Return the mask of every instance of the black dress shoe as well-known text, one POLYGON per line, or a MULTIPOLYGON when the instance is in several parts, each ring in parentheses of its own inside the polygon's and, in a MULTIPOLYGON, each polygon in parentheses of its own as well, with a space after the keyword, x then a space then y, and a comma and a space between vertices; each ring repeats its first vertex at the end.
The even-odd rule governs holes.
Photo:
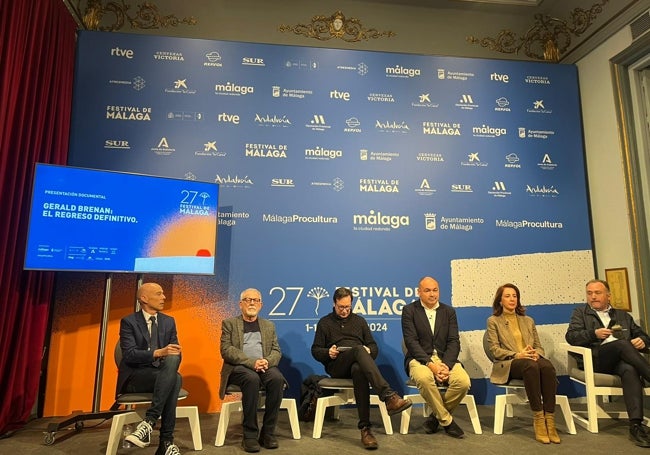
POLYGON ((439 429, 440 425, 438 420, 432 412, 427 418, 424 422, 423 426, 426 434, 433 434, 437 432, 439 429))
POLYGON ((259 444, 265 448, 268 449, 277 449, 279 446, 277 439, 274 435, 268 434, 261 434, 259 438, 259 444))
POLYGON ((646 430, 646 426, 639 424, 635 424, 630 426, 629 437, 637 446, 646 448, 650 447, 650 436, 646 430))
POLYGON ((455 421, 452 421, 450 425, 443 427, 445 431, 449 436, 460 439, 464 437, 464 433, 462 429, 457 425, 455 421))
POLYGON ((257 440, 253 438, 244 438, 242 441, 242 447, 246 453, 247 452, 252 453, 261 451, 260 450, 260 445, 259 445, 257 440))

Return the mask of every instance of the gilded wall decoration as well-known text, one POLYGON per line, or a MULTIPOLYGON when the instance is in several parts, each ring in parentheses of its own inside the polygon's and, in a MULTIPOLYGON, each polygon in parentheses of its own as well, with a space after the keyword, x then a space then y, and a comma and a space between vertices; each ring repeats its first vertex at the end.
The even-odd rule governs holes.
POLYGON ((155 29, 171 27, 175 27, 182 24, 187 25, 197 25, 197 19, 191 16, 180 19, 173 14, 165 15, 161 14, 157 5, 152 2, 144 1, 135 8, 125 0, 111 0, 107 1, 97 0, 66 0, 68 7, 82 27, 87 30, 110 31, 119 31, 128 23, 132 29, 155 29), (133 12, 129 11, 133 8, 133 12))
POLYGON ((554 62, 558 62, 560 58, 569 48, 572 36, 579 37, 592 25, 599 14, 603 11, 603 7, 610 0, 603 0, 595 4, 588 10, 576 8, 572 11, 570 20, 564 20, 546 15, 536 14, 534 23, 523 36, 519 37, 510 30, 503 30, 495 37, 487 37, 479 39, 473 36, 467 36, 467 41, 498 52, 516 54, 521 51, 527 56, 534 59, 554 62))
POLYGON ((284 25, 280 25, 278 29, 281 32, 292 32, 296 34, 324 41, 332 39, 339 39, 349 42, 354 42, 385 37, 393 37, 397 35, 391 31, 380 31, 374 28, 366 29, 358 18, 346 18, 340 9, 330 16, 319 15, 313 16, 310 24, 284 25))

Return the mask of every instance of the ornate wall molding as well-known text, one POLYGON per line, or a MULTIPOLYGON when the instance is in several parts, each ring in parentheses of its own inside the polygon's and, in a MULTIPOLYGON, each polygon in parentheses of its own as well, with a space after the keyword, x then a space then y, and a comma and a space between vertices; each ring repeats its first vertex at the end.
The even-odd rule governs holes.
POLYGON ((339 10, 330 16, 319 15, 313 16, 310 24, 284 25, 280 25, 277 29, 281 32, 292 32, 295 34, 324 41, 332 39, 339 39, 349 42, 357 42, 365 40, 397 36, 393 31, 380 31, 374 28, 366 29, 358 18, 346 18, 342 12, 339 10))
POLYGON ((132 29, 156 29, 174 27, 181 25, 195 25, 199 22, 192 16, 180 19, 173 14, 165 15, 161 14, 156 4, 148 1, 138 4, 131 14, 132 5, 125 0, 111 0, 107 1, 97 0, 66 0, 69 9, 72 13, 80 27, 88 30, 109 31, 119 31, 128 24, 132 29))
POLYGON ((603 11, 603 7, 610 0, 603 0, 595 4, 588 10, 576 8, 572 11, 570 20, 563 20, 548 15, 536 14, 534 23, 523 36, 517 38, 517 34, 509 30, 503 30, 495 37, 487 37, 479 39, 473 36, 467 36, 467 41, 495 51, 504 53, 517 54, 521 51, 527 56, 534 59, 555 62, 559 62, 560 58, 569 48, 572 36, 579 37, 593 24, 597 16, 603 11))

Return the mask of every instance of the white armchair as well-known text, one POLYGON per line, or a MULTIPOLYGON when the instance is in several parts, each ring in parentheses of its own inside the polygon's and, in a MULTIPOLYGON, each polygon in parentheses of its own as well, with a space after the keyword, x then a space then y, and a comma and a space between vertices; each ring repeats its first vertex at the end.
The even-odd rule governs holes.
MULTIPOLYGON (((562 342, 562 347, 567 350, 567 371, 570 379, 585 386, 587 407, 587 411, 573 411, 573 417, 577 423, 593 433, 598 433, 598 418, 627 418, 627 412, 606 410, 603 396, 622 396, 623 392, 620 376, 594 372, 591 348, 570 345, 562 342), (583 365, 583 369, 579 368, 579 359, 583 365)), ((644 389, 646 395, 650 395, 650 386, 644 389)))

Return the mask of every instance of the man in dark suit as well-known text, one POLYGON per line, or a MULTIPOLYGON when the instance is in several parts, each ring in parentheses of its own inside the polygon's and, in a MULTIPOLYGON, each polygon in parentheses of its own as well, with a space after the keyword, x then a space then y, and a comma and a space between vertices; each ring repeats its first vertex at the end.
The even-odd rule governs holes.
POLYGON ((644 381, 650 381, 650 364, 639 352, 647 352, 650 347, 650 336, 636 323, 628 312, 613 308, 610 303, 611 295, 608 281, 593 279, 586 283, 586 294, 587 304, 574 308, 565 337, 566 341, 572 345, 590 347, 592 354, 595 372, 620 376, 623 392, 623 396, 629 420, 629 437, 637 446, 650 448, 650 431, 644 424, 644 381))
POLYGON ((146 412, 144 420, 138 424, 134 432, 127 436, 126 440, 141 448, 150 445, 152 431, 158 419, 161 417, 160 440, 156 455, 180 455, 179 449, 173 442, 178 394, 181 387, 182 380, 178 371, 181 359, 181 347, 178 340, 175 322, 173 318, 162 313, 165 301, 165 297, 162 287, 155 283, 144 283, 138 288, 137 297, 141 310, 131 314, 120 321, 120 343, 122 358, 119 368, 118 379, 116 391, 118 395, 122 393, 143 392, 153 393, 152 405, 146 412))
POLYGON ((258 317, 262 304, 261 293, 256 289, 245 289, 240 296, 240 308, 243 315, 223 320, 220 350, 223 361, 221 373, 220 398, 224 398, 227 385, 232 384, 239 386, 242 392, 243 424, 243 436, 242 447, 247 452, 259 452, 260 444, 268 449, 278 449, 278 442, 275 436, 276 423, 286 381, 278 367, 281 356, 281 352, 274 325, 271 321, 258 317), (262 430, 258 430, 257 412, 260 388, 265 390, 265 407, 262 430))
POLYGON ((418 284, 419 300, 413 302, 403 308, 401 317, 403 336, 406 351, 405 356, 405 371, 416 384, 422 396, 433 411, 425 423, 425 430, 429 433, 435 433, 441 424, 449 437, 464 438, 464 432, 453 419, 452 413, 466 395, 471 385, 470 378, 458 360, 460 349, 460 341, 456 313, 452 307, 439 302, 439 283, 431 277, 423 277, 418 284), (443 385, 448 388, 442 396, 438 386, 443 385))

